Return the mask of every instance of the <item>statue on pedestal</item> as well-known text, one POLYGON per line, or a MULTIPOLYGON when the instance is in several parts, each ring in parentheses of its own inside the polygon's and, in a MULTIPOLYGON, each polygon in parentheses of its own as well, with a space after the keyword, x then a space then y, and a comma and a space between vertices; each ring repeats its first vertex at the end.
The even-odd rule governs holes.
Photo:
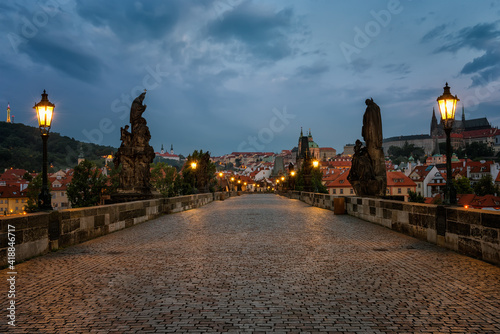
POLYGON ((130 114, 131 132, 128 131, 129 127, 128 125, 121 129, 121 145, 116 154, 114 161, 116 166, 121 164, 122 168, 120 172, 118 193, 134 195, 151 195, 150 178, 150 165, 153 161, 155 156, 154 150, 149 144, 151 136, 146 120, 142 116, 147 106, 142 104, 146 93, 145 91, 133 101, 131 108, 130 114))
POLYGON ((382 145, 382 125, 380 109, 378 105, 371 99, 367 99, 365 102, 367 106, 363 119, 362 135, 366 145, 367 146, 363 147, 361 141, 357 140, 355 146, 355 152, 353 156, 352 165, 348 178, 355 191, 357 196, 384 196, 386 192, 387 179, 385 161, 382 145))

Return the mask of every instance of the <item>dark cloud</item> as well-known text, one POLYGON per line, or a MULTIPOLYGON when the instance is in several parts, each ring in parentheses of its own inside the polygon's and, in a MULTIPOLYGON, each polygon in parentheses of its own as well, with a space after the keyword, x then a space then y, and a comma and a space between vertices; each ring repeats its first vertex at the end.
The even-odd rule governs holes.
POLYGON ((329 71, 330 67, 326 63, 322 62, 317 62, 309 66, 301 66, 297 68, 296 73, 295 75, 300 78, 307 79, 316 77, 325 73, 329 71))
POLYGON ((477 72, 498 64, 500 60, 500 50, 497 49, 493 50, 489 50, 483 55, 474 59, 473 61, 466 64, 463 68, 461 72, 463 74, 469 74, 477 72))
POLYGON ((441 25, 436 27, 423 36, 421 40, 423 43, 431 41, 445 34, 445 31, 448 25, 447 24, 443 24, 441 25))
POLYGON ((113 0, 105 1, 97 0, 91 1, 77 0, 76 5, 77 13, 84 19, 96 26, 108 26, 120 39, 134 42, 142 40, 160 39, 172 31, 183 16, 187 14, 189 8, 202 3, 199 1, 186 1, 174 0, 164 1, 160 0, 140 1, 129 1, 113 0))
POLYGON ((71 42, 60 40, 56 41, 39 36, 20 46, 20 50, 25 53, 31 58, 33 62, 50 66, 70 76, 83 81, 92 83, 98 81, 100 78, 102 66, 98 58, 92 55, 86 53, 81 49, 74 46, 71 42))
POLYGON ((400 63, 398 64, 390 64, 383 66, 383 69, 386 70, 387 73, 392 73, 402 75, 406 75, 411 73, 410 66, 409 64, 404 63, 400 63))
POLYGON ((357 58, 353 60, 352 60, 348 66, 349 69, 358 74, 362 73, 366 71, 370 68, 372 67, 372 62, 364 58, 357 58))
POLYGON ((484 54, 465 64, 459 74, 471 75, 472 82, 471 87, 479 86, 483 86, 500 78, 500 31, 497 27, 499 21, 491 23, 483 23, 470 27, 463 28, 455 34, 451 33, 447 34, 445 32, 446 25, 437 26, 422 38, 422 42, 428 42, 432 40, 437 40, 445 43, 434 51, 434 53, 450 52, 455 53, 459 50, 464 48, 484 51, 484 54))
POLYGON ((289 35, 294 29, 293 24, 293 9, 286 8, 277 12, 263 6, 259 6, 249 1, 247 1, 223 13, 221 18, 210 23, 207 28, 207 36, 216 42, 221 42, 227 44, 237 43, 241 44, 246 52, 256 57, 271 60, 278 60, 290 56, 293 52, 292 42, 289 35))
POLYGON ((478 50, 488 50, 492 47, 498 47, 498 42, 494 41, 500 36, 500 31, 496 29, 497 23, 484 23, 482 24, 478 24, 472 27, 468 27, 460 30, 459 33, 447 35, 446 38, 451 41, 447 43, 435 50, 435 53, 446 52, 456 52, 462 48, 470 48, 478 50))

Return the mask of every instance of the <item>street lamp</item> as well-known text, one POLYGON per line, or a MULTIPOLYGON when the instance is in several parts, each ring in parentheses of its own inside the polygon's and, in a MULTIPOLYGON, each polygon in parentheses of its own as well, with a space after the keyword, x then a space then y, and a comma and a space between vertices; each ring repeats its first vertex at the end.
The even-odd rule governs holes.
POLYGON ((316 168, 319 166, 319 161, 317 160, 315 160, 311 163, 313 163, 313 167, 316 168))
POLYGON ((450 92, 450 88, 446 82, 443 93, 437 100, 441 116, 443 126, 446 136, 446 160, 447 174, 446 187, 445 204, 456 204, 456 195, 455 190, 453 186, 452 180, 451 157, 451 140, 450 136, 455 118, 456 105, 459 100, 456 95, 454 97, 450 92))
POLYGON ((193 191, 194 189, 196 194, 197 191, 196 190, 198 189, 197 184, 197 176, 195 172, 194 171, 195 171, 197 167, 197 164, 194 160, 190 165, 192 170, 193 170, 194 178, 194 182, 193 191))
POLYGON ((51 199, 51 195, 48 187, 47 162, 47 140, 48 138, 53 116, 53 112, 55 105, 51 103, 48 99, 48 95, 45 90, 41 93, 42 98, 40 102, 33 107, 36 111, 43 144, 42 188, 38 198, 38 204, 39 210, 45 211, 48 210, 52 210, 51 199))

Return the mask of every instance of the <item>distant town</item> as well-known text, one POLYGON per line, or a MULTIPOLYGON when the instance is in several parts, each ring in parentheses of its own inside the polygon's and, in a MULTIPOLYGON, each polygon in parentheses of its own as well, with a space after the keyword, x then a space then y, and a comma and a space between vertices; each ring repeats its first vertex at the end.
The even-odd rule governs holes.
MULTIPOLYGON (((294 179, 294 175, 306 157, 314 161, 316 167, 321 173, 321 191, 332 195, 343 196, 356 196, 348 178, 354 152, 354 144, 346 144, 342 152, 337 152, 334 148, 321 146, 314 141, 311 129, 305 131, 300 129, 297 145, 279 152, 233 152, 220 156, 211 156, 210 161, 214 164, 213 189, 225 191, 268 192, 276 192, 294 190, 303 190, 294 179), (300 145, 307 141, 308 145, 300 145)), ((446 139, 442 126, 433 110, 430 120, 429 134, 399 136, 384 139, 383 146, 386 157, 387 181, 386 196, 407 201, 415 201, 438 204, 442 203, 444 190, 448 176, 446 172, 446 155, 442 154, 442 146, 446 139)), ((498 191, 500 184, 500 129, 492 126, 486 118, 466 120, 463 107, 461 117, 455 121, 451 137, 453 150, 452 167, 452 177, 457 188, 458 205, 470 208, 494 210, 500 211, 500 199, 498 191)), ((0 176, 0 214, 7 215, 25 213, 29 197, 29 186, 38 174, 15 166, 3 170, 0 176)), ((67 191, 72 182, 75 170, 73 167, 50 172, 48 176, 53 210, 72 208, 72 204, 68 197, 67 191)), ((178 173, 182 174, 190 157, 176 154, 172 143, 167 151, 163 145, 156 153, 153 165, 162 163, 175 167, 178 173)), ((113 168, 113 154, 102 156, 103 167, 98 167, 100 175, 109 179, 107 184, 111 185, 111 176, 113 168)), ((13 123, 8 105, 6 123, 13 123)), ((79 154, 78 164, 85 160, 85 155, 79 154)), ((106 199, 104 195, 98 204, 104 204, 106 199)))

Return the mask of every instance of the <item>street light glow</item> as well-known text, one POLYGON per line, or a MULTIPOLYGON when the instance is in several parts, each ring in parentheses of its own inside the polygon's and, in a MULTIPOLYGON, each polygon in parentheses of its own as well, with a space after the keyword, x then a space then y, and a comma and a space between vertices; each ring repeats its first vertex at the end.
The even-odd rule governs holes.
POLYGON ((447 82, 444 88, 443 86, 444 91, 442 95, 439 97, 437 99, 442 121, 444 126, 451 128, 455 119, 455 115, 456 107, 457 102, 460 101, 456 95, 454 97, 450 92, 450 88, 447 82))

